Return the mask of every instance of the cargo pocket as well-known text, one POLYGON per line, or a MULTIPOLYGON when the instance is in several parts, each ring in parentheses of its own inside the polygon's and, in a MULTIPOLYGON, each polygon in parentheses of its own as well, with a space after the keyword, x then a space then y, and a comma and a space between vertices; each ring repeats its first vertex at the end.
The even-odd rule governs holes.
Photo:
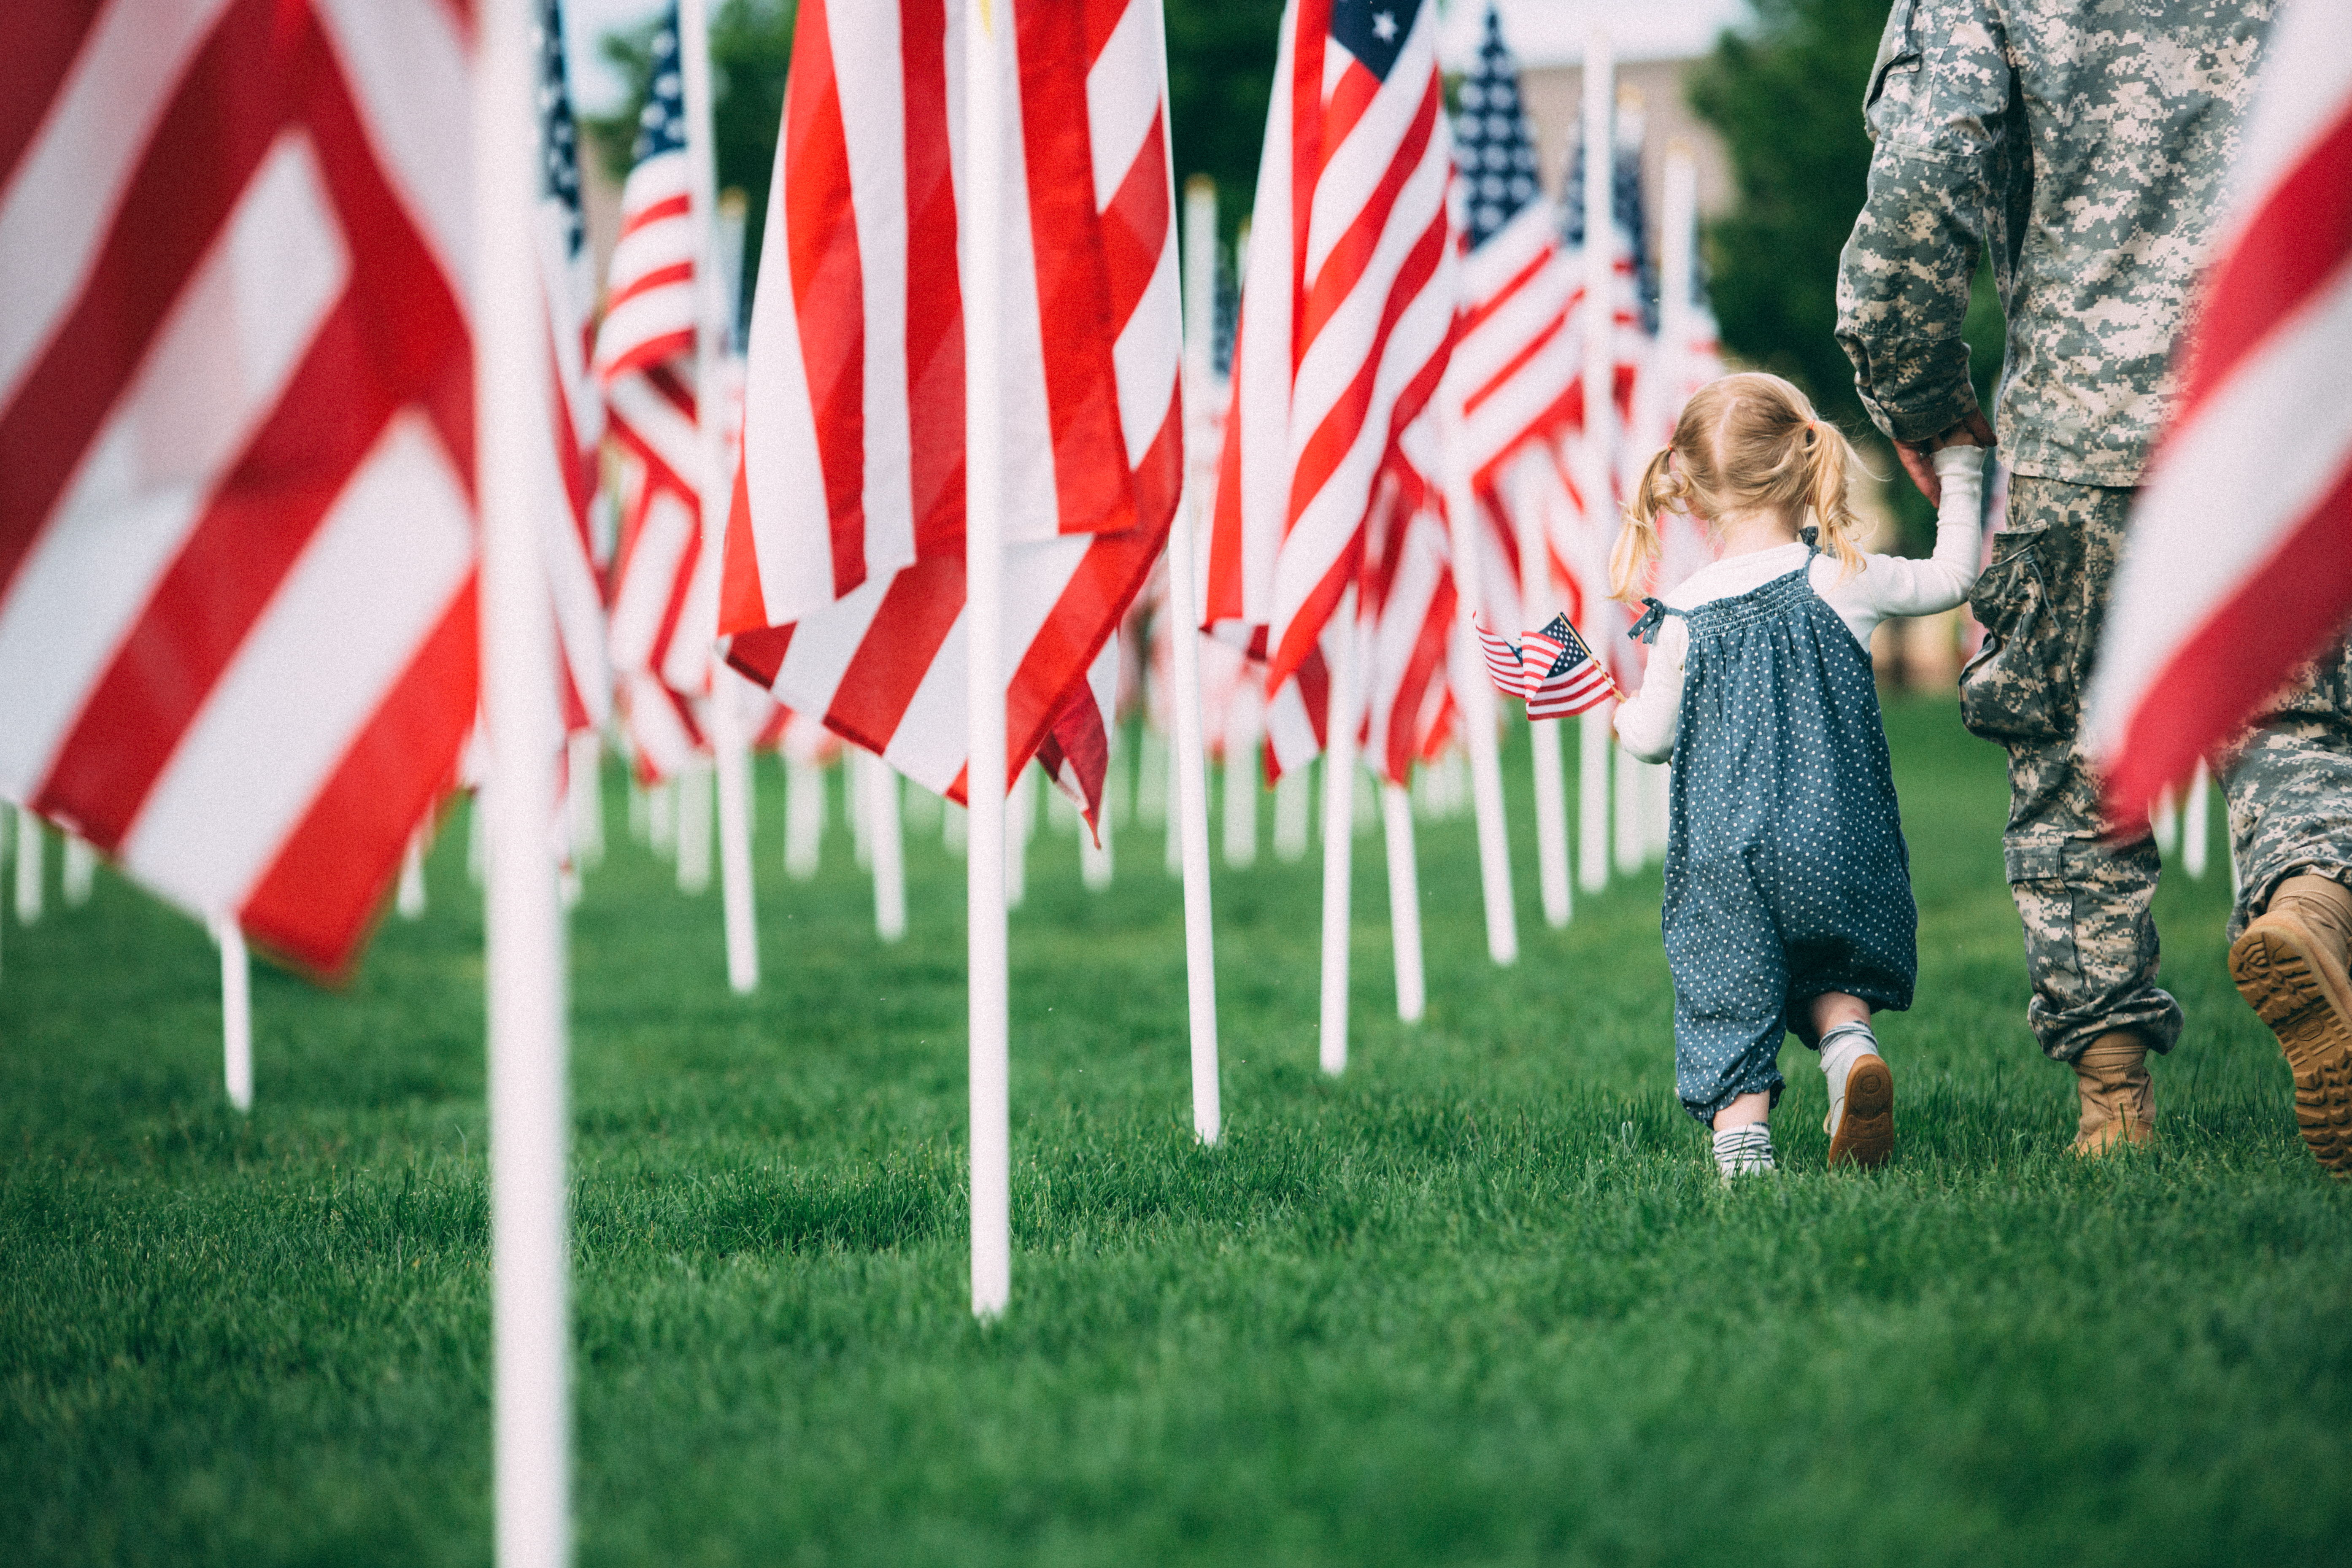
POLYGON ((1986 634, 1981 648, 1961 671, 1958 688, 1965 727, 1980 737, 2006 742, 2055 740, 2067 733, 2074 705, 2067 638, 2056 623, 2037 547, 2047 531, 2039 529, 1996 535, 1994 560, 1979 576, 1969 595, 1970 609, 1986 634))

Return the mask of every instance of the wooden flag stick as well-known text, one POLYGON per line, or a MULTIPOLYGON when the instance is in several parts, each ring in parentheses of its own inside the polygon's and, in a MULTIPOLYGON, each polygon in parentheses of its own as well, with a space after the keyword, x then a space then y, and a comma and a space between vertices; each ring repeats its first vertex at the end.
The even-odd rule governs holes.
POLYGON ((1216 197, 1213 183, 1198 175, 1186 183, 1182 231, 1185 346, 1183 364, 1187 408, 1192 411, 1190 493, 1180 498, 1168 539, 1176 815, 1185 921, 1192 1100, 1196 1134, 1203 1144, 1215 1145, 1221 1135, 1221 1100, 1208 838, 1208 802, 1199 662, 1202 606, 1196 592, 1196 524, 1208 509, 1209 479, 1204 463, 1214 295, 1216 197))
POLYGON ((1346 1069, 1348 1048, 1352 836, 1358 707, 1355 686, 1357 659, 1356 594, 1353 584, 1344 589, 1332 614, 1338 649, 1329 661, 1328 708, 1323 784, 1323 890, 1319 1058, 1324 1073, 1336 1077, 1346 1069))
POLYGON ((1400 1019, 1410 1024, 1420 1021, 1425 1010, 1425 988, 1415 843, 1410 794, 1406 787, 1382 781, 1381 796, 1384 821, 1397 1009, 1400 1019))
POLYGON ((478 7, 472 136, 476 160, 473 228, 478 249, 474 306, 477 488, 480 515, 483 719, 489 763, 478 803, 487 828, 486 952, 492 1286, 495 1560, 499 1568, 562 1568, 571 1558, 565 952, 548 816, 554 801, 559 726, 552 626, 537 507, 541 504, 531 443, 547 441, 546 348, 531 225, 538 205, 539 153, 531 9, 521 0, 487 0, 478 7))
POLYGON ((998 242, 1005 219, 1004 163, 1010 131, 1001 72, 1012 38, 1010 5, 990 0, 962 0, 964 13, 964 147, 970 222, 962 293, 966 380, 966 627, 968 734, 968 1026, 971 1177, 971 1307, 976 1317, 991 1321, 1006 1310, 1010 1291, 1008 958, 1005 875, 1007 754, 1007 702, 1003 648, 1003 546, 1002 271, 998 242))

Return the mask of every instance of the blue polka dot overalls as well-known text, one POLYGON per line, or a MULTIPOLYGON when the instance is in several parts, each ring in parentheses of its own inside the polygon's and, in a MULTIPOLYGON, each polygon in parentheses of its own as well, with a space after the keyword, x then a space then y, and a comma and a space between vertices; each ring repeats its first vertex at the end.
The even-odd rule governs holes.
POLYGON ((1882 1009, 1907 1009, 1916 980, 1916 910, 1870 657, 1811 583, 1808 564, 1747 593, 1680 612, 1654 600, 1633 634, 1653 641, 1664 615, 1684 616, 1690 635, 1679 731, 1672 757, 1670 837, 1664 874, 1663 932, 1675 994, 1676 1089, 1683 1104, 1704 1123, 1738 1095, 1762 1091, 1777 1101, 1784 1083, 1776 1065, 1784 1030, 1811 1043, 1806 1004, 1823 991, 1846 991, 1882 1009))

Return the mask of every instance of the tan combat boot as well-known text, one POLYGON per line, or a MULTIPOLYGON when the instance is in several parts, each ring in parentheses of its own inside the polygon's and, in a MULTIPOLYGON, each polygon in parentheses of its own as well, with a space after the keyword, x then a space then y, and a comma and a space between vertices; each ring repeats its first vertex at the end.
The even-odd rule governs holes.
POLYGON ((2252 921, 2230 952, 2230 970, 2242 995, 2277 1036, 2294 1079, 2296 1117, 2302 1137, 2321 1165, 2338 1179, 2352 1179, 2352 978, 2347 978, 2347 952, 2352 952, 2352 890, 2327 878, 2302 874, 2283 880, 2263 913, 2252 921))
POLYGON ((2133 1032, 2113 1032, 2099 1037, 2073 1062, 2082 1108, 2078 1133, 2070 1149, 2078 1156, 2102 1156, 2120 1144, 2146 1143, 2155 1137, 2153 1088, 2146 1065, 2147 1045, 2142 1037, 2133 1032))

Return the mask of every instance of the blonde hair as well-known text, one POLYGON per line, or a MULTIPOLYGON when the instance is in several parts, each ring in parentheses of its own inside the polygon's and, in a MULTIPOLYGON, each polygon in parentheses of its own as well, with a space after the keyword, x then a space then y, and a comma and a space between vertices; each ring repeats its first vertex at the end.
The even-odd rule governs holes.
POLYGON ((1763 510, 1799 519, 1811 512, 1820 549, 1838 560, 1843 575, 1860 568, 1859 521, 1848 504, 1846 471, 1854 451, 1838 426, 1818 418, 1801 391, 1780 376, 1746 372, 1715 380, 1689 397, 1669 444, 1651 458, 1623 511, 1625 522, 1611 556, 1611 593, 1620 600, 1640 600, 1661 552, 1657 518, 1682 510, 1712 523, 1728 514, 1763 510))

